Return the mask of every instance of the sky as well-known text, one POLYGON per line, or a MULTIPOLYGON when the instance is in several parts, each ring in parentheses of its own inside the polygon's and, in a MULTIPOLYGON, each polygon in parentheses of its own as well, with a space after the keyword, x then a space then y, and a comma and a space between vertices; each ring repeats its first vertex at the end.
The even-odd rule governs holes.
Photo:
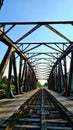
POLYGON ((53 21, 68 20, 72 20, 73 18, 73 0, 11 0, 13 1, 9 0, 4 0, 4 4, 0 12, 0 21, 12 21, 10 22, 15 21, 53 21))
MULTIPOLYGON (((4 3, 0 11, 0 22, 26 22, 37 21, 35 22, 42 21, 73 21, 73 0, 4 0, 4 3)), ((35 37, 35 32, 33 35, 33 40, 36 41, 36 39, 40 39, 37 41, 46 41, 46 39, 48 40, 52 40, 52 36, 53 35, 49 34, 51 36, 47 39, 45 31, 46 31, 47 29, 44 30, 45 29, 44 28, 43 26, 42 31, 43 29, 44 31, 44 37, 42 37, 41 32, 41 28, 39 31, 40 33, 38 36, 38 32, 36 38, 35 37)), ((2 60, 2 56, 4 52, 5 50, 6 52, 7 47, 4 45, 0 43, 0 61, 2 60)), ((10 38, 15 38, 15 40, 17 36, 9 35, 12 37, 10 38)), ((29 41, 32 41, 31 36, 29 36, 29 41)), ((61 31, 64 32, 63 27, 61 31)), ((71 38, 72 36, 72 32, 70 36, 71 38)), ((44 82, 45 81, 40 82, 43 84, 44 82)), ((27 37, 25 40, 28 41, 27 37)), ((54 38, 55 40, 55 35, 54 34, 54 38)), ((56 39, 57 40, 59 41, 59 39, 56 39)), ((45 49, 43 48, 42 48, 43 50, 45 49)), ((70 29, 69 31, 71 32, 70 29)))

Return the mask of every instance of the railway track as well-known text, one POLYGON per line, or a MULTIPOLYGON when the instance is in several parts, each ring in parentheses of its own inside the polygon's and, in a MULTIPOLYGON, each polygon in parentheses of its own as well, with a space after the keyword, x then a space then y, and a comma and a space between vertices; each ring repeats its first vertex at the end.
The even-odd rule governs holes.
POLYGON ((73 130, 73 127, 72 116, 68 117, 69 113, 62 109, 62 105, 60 108, 60 104, 54 100, 53 101, 53 97, 44 89, 41 89, 33 95, 28 101, 21 106, 19 110, 15 113, 7 120, 0 126, 0 130, 73 130))

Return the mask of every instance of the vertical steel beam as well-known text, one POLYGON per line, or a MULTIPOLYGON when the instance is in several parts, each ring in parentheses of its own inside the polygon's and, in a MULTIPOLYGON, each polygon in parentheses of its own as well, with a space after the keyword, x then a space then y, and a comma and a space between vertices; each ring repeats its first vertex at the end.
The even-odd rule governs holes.
POLYGON ((67 67, 66 56, 63 58, 64 64, 64 90, 63 95, 65 96, 67 92, 68 83, 67 82, 67 67))
POLYGON ((36 88, 36 81, 37 83, 36 77, 34 72, 30 67, 30 71, 29 82, 30 88, 31 90, 36 88))
POLYGON ((26 83, 28 92, 30 89, 30 68, 31 67, 27 66, 27 76, 26 83))
POLYGON ((12 47, 10 59, 9 68, 8 81, 8 86, 7 93, 7 97, 14 97, 12 91, 11 87, 10 87, 12 76, 11 78, 12 70, 12 65, 13 67, 14 72, 15 86, 16 94, 19 94, 19 90, 18 86, 17 75, 16 65, 16 63, 15 59, 16 61, 15 56, 15 52, 13 48, 12 47))
POLYGON ((66 93, 66 96, 70 96, 72 90, 73 93, 73 51, 72 49, 71 56, 70 68, 69 75, 69 81, 66 93))
POLYGON ((19 92, 18 80, 17 73, 16 60, 15 55, 15 51, 12 52, 13 62, 13 68, 14 72, 15 84, 16 93, 18 96, 19 92))
POLYGON ((58 62, 58 68, 57 79, 58 91, 56 92, 61 92, 61 82, 60 75, 61 77, 60 72, 60 67, 58 62))
POLYGON ((58 64, 58 92, 62 92, 64 81, 63 77, 63 73, 61 61, 59 61, 58 64))
POLYGON ((54 87, 55 92, 57 89, 57 77, 56 79, 57 75, 57 67, 55 67, 53 72, 54 74, 54 83, 55 81, 54 87))
POLYGON ((35 76, 32 70, 31 71, 31 89, 35 89, 34 88, 35 76))
POLYGON ((25 72, 24 79, 24 91, 28 91, 27 88, 27 60, 25 63, 25 70, 24 74, 25 72))
MULTIPOLYGON (((26 65, 26 61, 24 61, 24 64, 22 72, 21 81, 21 86, 23 87, 24 86, 25 76, 25 71, 26 65)), ((23 88, 25 89, 25 87, 23 88)), ((25 91, 26 90, 24 90, 24 91, 25 91)))
POLYGON ((19 90, 21 94, 22 92, 21 88, 22 86, 22 81, 21 77, 22 73, 21 75, 22 69, 22 57, 20 55, 20 59, 19 72, 19 90))
POLYGON ((48 86, 49 84, 48 88, 52 90, 55 90, 55 83, 53 71, 52 69, 50 76, 49 77, 48 86))
POLYGON ((36 76, 33 70, 32 69, 32 73, 33 77, 32 75, 32 81, 34 81, 34 83, 32 89, 36 89, 36 82, 37 84, 36 76))
POLYGON ((8 80, 8 81, 7 94, 5 95, 9 98, 15 97, 14 96, 12 90, 10 86, 11 82, 11 78, 12 68, 12 60, 13 60, 11 56, 10 58, 9 67, 8 80))
POLYGON ((60 72, 61 78, 60 76, 61 80, 61 92, 63 92, 64 86, 64 78, 63 71, 63 67, 61 61, 60 62, 60 72))
POLYGON ((29 66, 29 73, 28 77, 29 83, 29 89, 31 90, 32 85, 31 87, 32 77, 31 68, 29 66))
POLYGON ((56 64, 55 73, 55 91, 58 91, 58 82, 57 84, 58 80, 57 82, 58 78, 57 80, 58 76, 57 73, 58 75, 58 66, 56 64))
POLYGON ((52 74, 52 90, 56 91, 55 90, 55 74, 53 69, 52 74))

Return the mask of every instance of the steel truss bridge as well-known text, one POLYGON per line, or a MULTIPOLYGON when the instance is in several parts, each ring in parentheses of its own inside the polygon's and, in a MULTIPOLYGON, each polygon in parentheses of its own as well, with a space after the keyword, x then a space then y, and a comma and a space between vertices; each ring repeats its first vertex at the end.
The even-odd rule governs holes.
MULTIPOLYGON (((2 79, 2 77, 5 71, 8 64, 9 64, 8 75, 8 88, 7 93, 8 97, 12 97, 13 95, 10 86, 11 82, 12 70, 13 69, 15 84, 16 90, 16 94, 18 94, 22 93, 21 89, 23 85, 24 91, 26 91, 31 90, 36 88, 36 84, 38 80, 43 79, 41 80, 46 79, 48 82, 48 88, 57 92, 62 93, 63 93, 63 95, 69 96, 70 95, 72 91, 73 73, 73 43, 72 36, 70 39, 70 37, 72 34, 69 29, 73 29, 73 21, 56 21, 50 22, 52 21, 48 22, 0 22, 0 45, 3 44, 4 44, 7 46, 7 50, 2 58, 2 60, 0 63, 0 82, 2 79), (32 36, 34 31, 35 37, 40 33, 40 29, 43 28, 47 29, 48 33, 47 34, 48 40, 49 38, 49 32, 52 33, 52 36, 59 37, 60 39, 60 41, 56 41, 52 42, 54 40, 43 42, 38 42, 38 38, 36 42, 26 42, 25 39, 31 36, 33 41, 33 37, 32 36), (61 31, 59 31, 61 27, 64 30, 64 34, 62 30, 61 31), (69 62, 69 66, 68 68, 68 64, 69 62), (68 32, 69 34, 69 35, 67 34, 68 32), (17 35, 16 36, 16 37, 13 36, 17 35), (44 49, 41 48, 43 47, 44 49)), ((44 35, 41 34, 43 39, 44 35)))

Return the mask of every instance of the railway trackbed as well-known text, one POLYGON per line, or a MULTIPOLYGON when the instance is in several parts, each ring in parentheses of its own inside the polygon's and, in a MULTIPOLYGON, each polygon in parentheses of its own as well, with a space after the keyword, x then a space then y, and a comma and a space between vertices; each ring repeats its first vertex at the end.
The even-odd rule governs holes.
POLYGON ((61 104, 55 100, 52 96, 53 95, 50 95, 45 89, 41 89, 33 95, 28 101, 27 99, 27 102, 22 105, 18 111, 17 111, 10 117, 0 126, 0 130, 73 130, 73 116, 71 115, 70 114, 66 109, 61 106, 61 104))

